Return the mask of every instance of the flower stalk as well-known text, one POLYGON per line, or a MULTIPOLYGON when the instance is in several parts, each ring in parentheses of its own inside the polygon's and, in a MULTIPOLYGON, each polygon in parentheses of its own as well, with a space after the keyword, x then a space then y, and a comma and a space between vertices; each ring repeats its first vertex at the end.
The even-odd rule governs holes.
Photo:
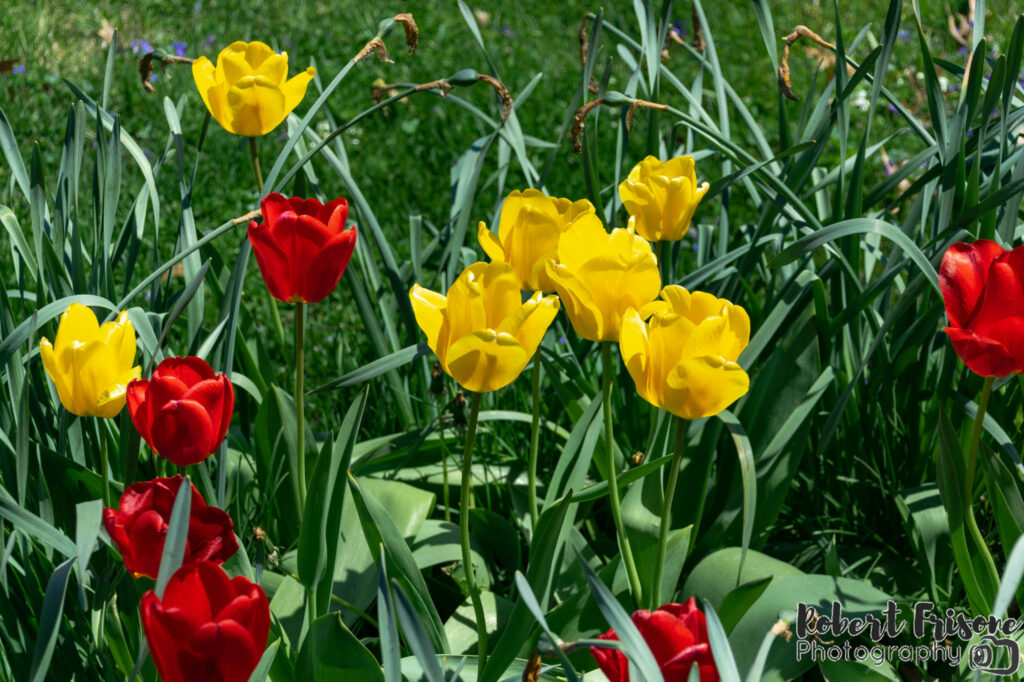
POLYGON ((469 591, 475 615, 478 637, 479 669, 484 670, 487 653, 487 630, 486 619, 478 586, 476 582, 472 561, 470 542, 469 515, 472 503, 472 458, 482 394, 475 391, 472 395, 466 434, 461 483, 459 521, 461 549, 467 587, 469 591))

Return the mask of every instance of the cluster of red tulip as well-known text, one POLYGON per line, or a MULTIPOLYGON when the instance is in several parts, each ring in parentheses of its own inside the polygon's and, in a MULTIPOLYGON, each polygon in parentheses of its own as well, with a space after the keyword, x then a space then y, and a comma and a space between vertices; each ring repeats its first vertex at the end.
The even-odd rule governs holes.
MULTIPOLYGON (((142 623, 152 657, 163 680, 171 682, 201 679, 246 681, 263 655, 270 629, 269 601, 260 586, 243 577, 230 578, 220 566, 239 549, 232 520, 225 511, 208 505, 193 485, 183 563, 170 579, 161 598, 152 589, 143 595, 140 607, 142 623)), ((263 277, 271 294, 280 301, 311 302, 322 300, 336 287, 355 247, 356 229, 346 230, 347 202, 342 197, 323 206, 316 199, 288 198, 273 193, 261 201, 263 223, 250 222, 248 233, 263 277)), ((159 363, 149 380, 134 380, 127 386, 126 400, 132 423, 155 454, 180 467, 198 464, 218 450, 226 436, 234 408, 234 388, 229 379, 198 357, 171 357, 159 363)), ((157 478, 128 486, 115 509, 104 509, 103 521, 109 536, 120 552, 127 570, 135 576, 157 579, 176 495, 185 478, 180 474, 170 478, 157 478)))

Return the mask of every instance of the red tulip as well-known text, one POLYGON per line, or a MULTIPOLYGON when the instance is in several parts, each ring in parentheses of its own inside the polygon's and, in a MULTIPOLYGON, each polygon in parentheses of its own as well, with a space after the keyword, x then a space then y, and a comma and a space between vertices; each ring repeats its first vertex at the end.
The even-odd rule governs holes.
POLYGON ((1024 246, 1007 251, 993 241, 979 240, 971 244, 955 243, 946 252, 940 265, 939 281, 949 322, 945 329, 957 353, 974 373, 988 377, 1000 377, 1024 372, 1024 246))
MULTIPOLYGON (((126 569, 136 577, 145 576, 156 579, 158 573, 174 501, 183 479, 180 474, 170 478, 159 478, 134 484, 126 489, 119 502, 117 510, 106 508, 103 512, 103 520, 108 534, 122 555, 126 569)), ((207 505, 193 485, 192 489, 189 524, 184 557, 184 563, 208 559, 219 564, 231 557, 238 549, 231 518, 221 509, 207 505)))
POLYGON ((219 566, 210 562, 202 561, 182 566, 168 581, 162 600, 151 589, 142 596, 140 607, 141 621, 153 660, 163 682, 247 682, 265 650, 270 628, 269 601, 260 586, 243 577, 230 578, 219 566))
POLYGON ((275 193, 265 196, 261 202, 262 224, 251 221, 248 228, 248 235, 264 280, 271 294, 280 301, 309 303, 322 300, 333 291, 348 264, 354 249, 357 235, 355 227, 345 230, 348 208, 347 202, 343 197, 322 205, 315 199, 291 198, 275 193))
POLYGON ((157 366, 150 381, 136 380, 130 383, 127 390, 127 403, 132 421, 143 438, 157 454, 179 466, 198 463, 217 450, 226 435, 233 411, 234 401, 233 386, 224 374, 218 374, 202 359, 195 357, 176 357, 166 359, 157 366))
MULTIPOLYGON (((708 640, 704 614, 697 609, 695 600, 691 598, 684 604, 666 604, 651 612, 644 610, 637 611, 630 617, 650 649, 666 682, 686 682, 692 665, 696 664, 699 668, 701 682, 716 682, 719 678, 708 640)), ((591 647, 590 651, 601 670, 611 682, 629 682, 628 662, 624 653, 616 650, 591 647)), ((597 639, 618 640, 616 633, 611 629, 597 639)))

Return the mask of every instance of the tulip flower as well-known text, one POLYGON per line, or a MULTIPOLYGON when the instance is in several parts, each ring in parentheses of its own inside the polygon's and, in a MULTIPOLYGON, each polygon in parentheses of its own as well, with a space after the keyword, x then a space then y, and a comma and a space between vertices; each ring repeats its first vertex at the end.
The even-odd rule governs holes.
POLYGON ((217 450, 226 435, 233 411, 234 393, 233 386, 224 374, 218 374, 203 360, 197 357, 172 357, 164 360, 155 369, 151 380, 135 380, 128 386, 127 399, 130 415, 136 428, 155 453, 179 466, 185 466, 198 463, 217 450))
POLYGON ((477 262, 466 268, 444 296, 415 284, 410 291, 410 299, 417 322, 426 335, 429 346, 436 353, 443 369, 466 389, 476 392, 488 392, 498 390, 515 380, 529 362, 558 311, 559 303, 556 296, 544 296, 538 292, 523 304, 518 281, 512 266, 501 262, 487 263, 477 262))
POLYGON ((517 190, 510 193, 502 206, 497 237, 488 229, 484 222, 478 224, 478 239, 483 249, 493 262, 507 262, 514 270, 521 289, 527 291, 553 292, 555 287, 545 269, 546 261, 557 257, 557 247, 560 234, 582 216, 596 216, 594 206, 586 199, 573 202, 568 199, 550 197, 535 189, 528 189, 523 192, 517 190))
POLYGON ((356 228, 344 229, 348 213, 348 203, 343 197, 323 205, 315 199, 288 198, 274 192, 261 200, 262 224, 251 221, 248 228, 248 235, 263 278, 271 294, 278 300, 285 302, 318 302, 330 294, 337 285, 350 260, 357 237, 356 228))
POLYGON ((277 54, 267 45, 258 41, 248 42, 237 41, 220 51, 216 66, 204 55, 193 61, 192 69, 194 80, 201 96, 212 117, 231 133, 251 137, 262 136, 277 127, 302 100, 316 70, 312 67, 288 80, 288 57, 286 53, 277 54))
POLYGON ((653 156, 648 156, 633 168, 627 177, 619 186, 619 195, 630 217, 629 224, 639 235, 652 242, 680 240, 687 232, 693 215, 697 206, 710 187, 707 182, 697 186, 694 158, 688 155, 671 159, 663 163, 653 156))
MULTIPOLYGON (((631 619, 650 649, 666 682, 686 682, 692 665, 698 667, 701 682, 717 682, 719 677, 710 647, 704 614, 698 610, 694 599, 690 598, 685 604, 665 604, 654 611, 640 610, 632 614, 631 619)), ((589 650, 609 682, 630 682, 627 658, 623 651, 594 647, 589 650)), ((618 641, 618 635, 611 629, 596 639, 618 641)))
MULTIPOLYGON (((180 474, 170 478, 159 478, 131 485, 124 492, 116 509, 103 509, 103 522, 108 534, 122 556, 126 569, 136 577, 145 576, 156 580, 158 573, 174 501, 183 479, 180 474)), ((239 549, 231 518, 221 509, 207 505, 193 484, 192 488, 189 524, 183 563, 206 560, 221 564, 239 549)))
POLYGON ((121 312, 115 322, 108 322, 100 326, 94 313, 88 307, 73 302, 61 316, 55 343, 43 338, 40 343, 40 355, 46 370, 57 389, 61 402, 68 411, 79 416, 115 417, 125 405, 126 388, 131 381, 140 377, 140 366, 133 366, 136 350, 136 338, 134 328, 125 312, 121 312))
POLYGON ((662 290, 662 300, 648 305, 643 313, 654 311, 649 323, 644 322, 642 313, 633 308, 624 316, 619 341, 623 359, 641 397, 649 402, 685 419, 694 419, 716 415, 748 391, 749 377, 736 361, 749 342, 750 326, 749 317, 743 308, 704 292, 691 293, 680 286, 670 285, 662 290))
POLYGON ((640 308, 655 299, 662 284, 656 259, 648 242, 627 229, 616 228, 609 235, 596 217, 578 220, 560 236, 557 250, 558 261, 547 261, 547 273, 552 280, 574 328, 581 337, 595 341, 618 341, 622 317, 629 308, 640 308))
POLYGON ((945 329, 957 353, 972 371, 984 377, 1002 377, 1012 374, 1024 373, 1024 264, 1024 246, 1007 251, 993 241, 979 240, 971 244, 955 243, 946 251, 940 264, 939 280, 949 324, 945 329))
POLYGON ((270 611, 268 599, 260 586, 242 576, 231 578, 216 564, 205 560, 182 566, 170 579, 161 598, 151 589, 141 598, 140 611, 143 630, 157 671, 164 682, 191 682, 197 680, 215 680, 219 682, 247 682, 265 650, 270 628, 270 611))

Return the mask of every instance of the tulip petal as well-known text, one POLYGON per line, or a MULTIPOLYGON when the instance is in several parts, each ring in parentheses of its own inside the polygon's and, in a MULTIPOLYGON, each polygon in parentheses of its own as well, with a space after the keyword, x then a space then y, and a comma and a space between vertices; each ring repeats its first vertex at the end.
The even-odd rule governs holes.
MULTIPOLYGON (((294 211, 290 199, 279 193, 272 193, 265 196, 261 201, 262 227, 257 224, 260 230, 268 230, 277 223, 280 215, 288 211, 294 211)), ((253 230, 252 223, 250 223, 250 232, 253 230)))
POLYGON ((433 351, 438 354, 438 341, 446 307, 446 296, 414 284, 410 291, 410 302, 418 325, 426 335, 428 344, 433 351))
POLYGON ((209 415, 202 405, 192 400, 183 399, 171 401, 159 409, 154 418, 151 430, 153 441, 152 445, 157 454, 179 466, 185 466, 198 463, 211 454, 208 446, 215 436, 209 415))
POLYGON ((269 291, 274 298, 281 301, 289 301, 292 295, 290 288, 290 267, 287 255, 276 242, 267 224, 260 225, 254 222, 249 222, 248 235, 262 276, 269 291))
POLYGON ((648 328, 635 308, 630 308, 623 317, 619 337, 620 352, 624 363, 635 384, 636 391, 640 396, 653 405, 659 405, 659 398, 650 378, 650 371, 651 355, 648 328))
POLYGON ((315 75, 316 71, 314 67, 310 66, 304 71, 297 74, 282 85, 281 87, 284 97, 285 116, 296 108, 300 104, 306 93, 309 84, 315 75))
POLYGON ((497 236, 489 230, 484 222, 480 221, 478 224, 478 240, 482 248, 489 258, 494 262, 505 262, 505 252, 497 236))
POLYGON ((695 419, 712 416, 720 412, 746 393, 749 387, 749 377, 739 365, 731 362, 724 362, 718 357, 685 358, 669 372, 664 390, 664 408, 685 419, 695 419))
POLYGON ((497 390, 511 383, 522 371, 530 359, 525 350, 515 338, 506 333, 499 334, 490 329, 483 329, 466 335, 453 343, 447 355, 447 367, 452 377, 461 385, 468 390, 476 392, 488 392, 497 390))
POLYGON ((233 523, 229 515, 220 508, 206 506, 191 514, 188 532, 189 561, 209 560, 221 564, 235 554, 238 548, 238 544, 233 531, 233 523))
POLYGON ((91 309, 78 303, 72 303, 60 318, 57 335, 54 344, 59 351, 76 343, 84 345, 96 339, 99 333, 99 326, 97 318, 91 309))
POLYGON ((966 327, 981 299, 988 277, 989 267, 1006 251, 994 241, 981 239, 971 244, 960 242, 952 245, 945 253, 940 265, 939 282, 951 327, 966 327))
POLYGON ((329 202, 322 207, 317 215, 318 219, 326 225, 328 232, 337 238, 345 229, 349 210, 348 201, 344 198, 338 198, 329 202))
POLYGON ((185 357, 170 357, 163 360, 154 370, 153 378, 173 378, 183 386, 192 386, 202 381, 214 378, 216 374, 210 365, 203 359, 193 356, 185 357))
POLYGON ((227 92, 227 104, 231 117, 230 130, 236 134, 252 137, 257 137, 268 133, 279 125, 286 115, 285 104, 285 97, 281 89, 275 84, 262 77, 247 76, 233 82, 227 92))
POLYGON ((287 77, 288 67, 288 60, 287 55, 273 53, 268 56, 257 66, 253 65, 252 75, 264 77, 270 82, 280 87, 284 82, 287 77))
POLYGON ((542 297, 539 291, 526 303, 522 305, 503 321, 497 330, 514 336, 527 353, 528 357, 532 358, 559 309, 559 299, 555 296, 542 297))
POLYGON ((946 327, 945 330, 949 337, 957 354, 973 372, 981 376, 990 377, 1003 377, 1016 372, 1024 371, 1020 357, 1012 355, 1004 344, 997 340, 979 336, 970 330, 946 327))
POLYGON ((547 266, 547 274, 551 279, 569 318, 571 323, 577 334, 584 338, 595 341, 604 340, 605 331, 601 314, 588 290, 577 278, 573 276, 565 266, 548 261, 547 266))
MULTIPOLYGON (((188 647, 180 652, 181 668, 191 679, 222 680, 229 681, 246 680, 258 664, 261 653, 251 636, 240 624, 231 621, 206 623, 196 630, 188 642, 188 647)), ((265 648, 265 641, 260 644, 265 648)))
POLYGON ((220 99, 215 97, 211 97, 211 90, 215 88, 217 84, 214 64, 205 56, 201 56, 192 63, 192 74, 199 93, 210 114, 219 122, 221 122, 220 99))
POLYGON ((305 282, 303 288, 303 301, 308 302, 318 302, 327 297, 337 286, 349 263, 356 244, 356 227, 339 233, 324 244, 305 270, 305 282))
POLYGON ((209 418, 211 439, 205 446, 208 453, 214 452, 220 444, 226 433, 233 409, 234 397, 232 385, 225 375, 221 374, 212 378, 201 381, 192 386, 183 397, 183 401, 193 401, 202 406, 209 418))

